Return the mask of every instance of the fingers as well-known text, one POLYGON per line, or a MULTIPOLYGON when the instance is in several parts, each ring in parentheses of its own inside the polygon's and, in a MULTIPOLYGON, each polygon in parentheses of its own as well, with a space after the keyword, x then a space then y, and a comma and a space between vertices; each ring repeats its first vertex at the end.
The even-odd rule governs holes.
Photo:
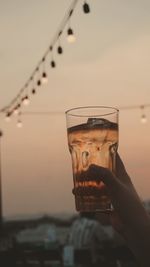
MULTIPOLYGON (((116 160, 116 175, 109 170, 108 168, 105 168, 101 166, 93 164, 90 165, 87 171, 83 171, 80 173, 76 174, 76 181, 78 182, 82 181, 86 182, 91 181, 98 182, 102 181, 107 187, 110 192, 111 196, 115 199, 118 194, 123 194, 120 192, 124 192, 125 188, 132 189, 133 192, 134 187, 126 171, 123 163, 119 155, 117 153, 116 160)), ((77 192, 73 191, 74 194, 77 194, 75 193, 77 192)))
POLYGON ((99 180, 100 181, 104 181, 102 182, 108 186, 108 187, 112 189, 117 187, 118 189, 118 184, 119 182, 115 175, 108 169, 97 165, 92 164, 87 171, 87 174, 90 180, 90 178, 95 178, 99 180))
MULTIPOLYGON (((77 175, 76 178, 77 181, 95 181, 99 182, 101 181, 107 186, 110 191, 115 193, 116 191, 120 190, 120 186, 121 186, 119 179, 108 169, 94 164, 91 164, 88 169, 87 171, 84 171, 77 175)), ((73 194, 77 194, 76 193, 75 187, 72 192, 73 194)))

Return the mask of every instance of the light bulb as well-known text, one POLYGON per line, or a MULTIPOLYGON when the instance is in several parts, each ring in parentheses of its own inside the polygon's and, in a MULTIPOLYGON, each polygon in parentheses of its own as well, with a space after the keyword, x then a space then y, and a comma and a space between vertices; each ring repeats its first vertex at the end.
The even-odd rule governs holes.
POLYGON ((51 63, 50 63, 52 68, 55 68, 56 66, 56 64, 54 60, 52 60, 51 63))
POLYGON ((17 127, 20 128, 22 128, 23 125, 21 120, 19 118, 17 122, 17 127))
POLYGON ((48 82, 48 78, 46 72, 43 72, 42 74, 42 78, 41 81, 42 79, 42 84, 47 84, 48 82))
POLYGON ((76 39, 72 29, 70 27, 67 32, 68 36, 67 34, 67 39, 69 43, 71 43, 75 42, 76 39))
POLYGON ((17 105, 14 109, 13 114, 16 115, 19 113, 19 110, 17 105))
POLYGON ((27 95, 22 99, 24 105, 26 106, 29 105, 29 101, 30 103, 29 98, 27 95))
POLYGON ((5 117, 5 119, 8 123, 11 119, 10 116, 10 112, 8 112, 5 117))
POLYGON ((37 82, 37 85, 40 86, 41 85, 41 81, 40 78, 37 82))
POLYGON ((90 9, 89 5, 85 2, 83 5, 83 10, 85 14, 86 14, 90 13, 90 9))
POLYGON ((36 94, 36 90, 33 88, 32 90, 32 94, 36 94))
POLYGON ((61 46, 59 45, 57 49, 58 54, 62 54, 63 52, 63 50, 61 46))
POLYGON ((147 124, 147 118, 145 114, 142 114, 141 119, 141 123, 145 124, 146 122, 147 124))

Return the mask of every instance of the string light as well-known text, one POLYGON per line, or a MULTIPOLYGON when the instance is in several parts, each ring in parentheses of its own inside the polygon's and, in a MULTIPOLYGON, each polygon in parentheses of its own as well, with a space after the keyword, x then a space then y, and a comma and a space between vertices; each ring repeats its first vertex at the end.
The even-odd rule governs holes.
POLYGON ((53 60, 51 60, 50 64, 52 68, 55 68, 56 66, 56 62, 53 60))
POLYGON ((18 114, 17 124, 16 125, 18 128, 22 128, 23 124, 21 118, 21 113, 22 115, 21 110, 18 114))
POLYGON ((57 49, 58 54, 62 54, 63 52, 63 50, 61 46, 59 45, 57 49))
POLYGON ((38 87, 41 86, 41 80, 39 78, 37 81, 37 85, 38 87))
MULTIPOLYGON (((144 105, 137 106, 131 105, 133 106, 118 107, 120 111, 123 110, 131 110, 138 109, 142 110, 141 120, 141 124, 142 122, 143 124, 147 122, 147 118, 144 112, 143 111, 145 107, 149 107, 150 109, 150 104, 148 104, 144 105)), ((26 115, 49 115, 64 114, 63 110, 62 112, 58 111, 54 112, 50 111, 33 111, 31 112, 24 112, 21 114, 26 115)), ((21 119, 18 119, 19 123, 22 124, 22 123, 21 119)))
POLYGON ((18 104, 14 109, 13 113, 14 115, 18 115, 19 111, 19 109, 20 105, 18 104))
POLYGON ((42 84, 47 84, 48 82, 48 78, 46 72, 43 72, 42 75, 42 79, 41 77, 42 84))
POLYGON ((26 96, 22 98, 22 103, 26 106, 28 106, 30 102, 29 97, 27 94, 26 96))
POLYGON ((62 35, 62 31, 60 31, 58 37, 58 43, 57 52, 58 54, 62 54, 63 53, 63 49, 60 43, 60 36, 62 35))
POLYGON ((36 91, 34 87, 32 90, 32 93, 33 95, 36 94, 36 91))
POLYGON ((20 118, 17 120, 17 126, 18 128, 22 128, 23 124, 20 118))
POLYGON ((45 58, 44 56, 42 60, 43 64, 43 71, 41 81, 43 85, 44 83, 44 85, 48 83, 48 79, 47 74, 45 70, 45 58))
POLYGON ((75 42, 76 39, 72 28, 68 28, 67 33, 67 39, 69 43, 71 43, 75 42))
POLYGON ((35 85, 34 80, 34 79, 35 78, 31 77, 32 84, 32 88, 31 91, 32 95, 35 95, 36 93, 35 85))
POLYGON ((53 58, 53 46, 50 46, 51 56, 51 60, 50 64, 52 68, 55 68, 56 67, 56 63, 53 58))
POLYGON ((145 114, 144 113, 141 117, 141 123, 145 124, 146 122, 147 124, 147 118, 145 114))
POLYGON ((84 0, 83 8, 83 12, 86 14, 90 13, 90 9, 89 4, 85 1, 84 0))
POLYGON ((147 118, 145 113, 144 110, 145 107, 143 106, 141 106, 141 113, 142 111, 141 118, 141 123, 143 124, 147 123, 147 118))
POLYGON ((70 10, 68 20, 68 25, 67 36, 67 40, 70 44, 71 43, 75 42, 76 39, 72 28, 71 25, 71 17, 73 13, 74 10, 72 10, 74 9, 70 10))
MULTIPOLYGON (((29 93, 26 92, 26 89, 30 84, 39 70, 41 65, 43 64, 43 69, 42 74, 38 73, 36 81, 36 85, 32 86, 31 92, 33 96, 36 92, 36 86, 38 87, 42 85, 43 84, 47 83, 48 79, 47 80, 48 76, 47 73, 45 69, 45 61, 48 55, 53 49, 56 43, 58 42, 57 53, 61 55, 63 53, 63 49, 60 43, 60 38, 67 24, 70 19, 77 4, 79 0, 72 0, 71 4, 70 5, 69 10, 65 15, 61 23, 57 32, 54 36, 48 48, 44 54, 42 58, 37 65, 35 69, 27 81, 26 80, 25 86, 22 87, 16 97, 12 100, 10 104, 0 109, 0 113, 3 112, 8 113, 11 109, 13 114, 18 114, 18 109, 17 107, 18 99, 22 105, 27 105, 29 104, 29 93), (39 76, 43 75, 42 76, 42 77, 39 76)), ((68 31, 69 35, 68 38, 70 42, 73 42, 75 39, 72 28, 70 27, 69 27, 68 31)), ((54 68, 56 67, 56 62, 54 58, 52 56, 52 59, 50 63, 51 67, 54 68)))
POLYGON ((5 117, 5 121, 8 122, 11 120, 11 113, 9 112, 7 112, 5 117))
POLYGON ((38 66, 35 71, 35 73, 38 78, 37 77, 37 82, 36 82, 38 87, 42 86, 41 85, 41 79, 39 78, 40 74, 39 71, 39 66, 38 66))

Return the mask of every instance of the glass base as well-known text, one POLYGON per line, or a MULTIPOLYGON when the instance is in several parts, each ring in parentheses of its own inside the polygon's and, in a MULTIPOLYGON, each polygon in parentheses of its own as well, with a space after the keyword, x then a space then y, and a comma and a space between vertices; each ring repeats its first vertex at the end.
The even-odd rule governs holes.
POLYGON ((108 213, 112 211, 112 207, 111 202, 109 198, 105 196, 98 198, 98 197, 96 198, 92 196, 83 196, 85 197, 78 196, 77 198, 76 196, 75 202, 76 206, 76 210, 80 212, 103 212, 108 213))

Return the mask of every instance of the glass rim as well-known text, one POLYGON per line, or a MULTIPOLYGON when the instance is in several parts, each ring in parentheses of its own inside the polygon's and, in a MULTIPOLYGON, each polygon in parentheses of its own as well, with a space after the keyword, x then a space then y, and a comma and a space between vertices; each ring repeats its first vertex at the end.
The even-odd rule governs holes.
POLYGON ((111 115, 116 113, 117 114, 119 113, 119 109, 115 107, 105 106, 80 106, 82 107, 78 107, 69 109, 66 111, 65 112, 66 115, 77 117, 94 117, 92 116, 96 117, 103 116, 111 115), (96 114, 88 115, 89 114, 85 115, 74 114, 70 112, 81 109, 83 110, 86 109, 84 110, 88 109, 92 109, 96 108, 94 109, 98 108, 96 109, 100 108, 113 110, 112 112, 108 112, 103 114, 95 115, 96 114))

